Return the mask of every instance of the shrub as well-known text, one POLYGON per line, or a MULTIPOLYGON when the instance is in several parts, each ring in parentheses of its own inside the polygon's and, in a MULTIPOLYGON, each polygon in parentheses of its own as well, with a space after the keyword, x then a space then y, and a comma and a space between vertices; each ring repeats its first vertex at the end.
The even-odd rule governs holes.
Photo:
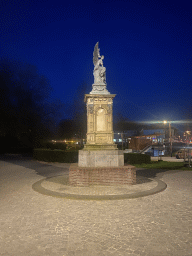
POLYGON ((64 143, 58 143, 60 142, 55 143, 51 142, 46 142, 48 143, 45 143, 43 148, 47 149, 56 150, 54 149, 62 150, 66 150, 67 145, 64 143))
POLYGON ((57 144, 53 144, 55 145, 54 149, 65 150, 66 150, 67 145, 64 143, 55 143, 57 144))
POLYGON ((62 150, 40 149, 34 149, 33 154, 33 158, 40 161, 52 162, 69 163, 74 163, 78 162, 78 151, 70 151, 70 152, 62 150))
POLYGON ((136 153, 125 153, 124 156, 124 161, 125 163, 134 164, 149 163, 151 162, 151 157, 148 155, 136 153))

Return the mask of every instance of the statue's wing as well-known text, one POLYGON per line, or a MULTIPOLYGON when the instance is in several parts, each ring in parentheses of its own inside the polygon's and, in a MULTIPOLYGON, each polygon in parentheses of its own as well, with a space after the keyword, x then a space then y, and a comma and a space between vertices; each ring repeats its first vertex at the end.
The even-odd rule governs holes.
POLYGON ((95 45, 93 55, 93 63, 95 66, 98 61, 98 57, 100 56, 99 49, 99 45, 98 47, 99 43, 98 41, 95 45))

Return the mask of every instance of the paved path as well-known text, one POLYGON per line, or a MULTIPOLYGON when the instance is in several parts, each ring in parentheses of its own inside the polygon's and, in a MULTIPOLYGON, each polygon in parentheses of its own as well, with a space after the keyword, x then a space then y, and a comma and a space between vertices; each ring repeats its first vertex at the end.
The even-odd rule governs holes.
POLYGON ((178 159, 175 157, 168 157, 160 156, 162 157, 158 156, 160 157, 151 157, 152 162, 153 161, 157 161, 161 159, 161 160, 171 162, 184 162, 184 159, 178 159))
POLYGON ((192 188, 191 184, 192 180, 192 171, 178 171, 158 172, 150 170, 146 171, 140 171, 142 175, 153 178, 156 176, 168 185, 167 189, 160 193, 140 198, 132 199, 102 201, 88 200, 72 200, 64 198, 59 198, 43 195, 34 191, 32 185, 43 178, 67 174, 69 165, 39 163, 30 159, 11 156, 0 161, 0 178, 1 192, 0 203, 1 207, 0 216, 0 255, 11 256, 72 256, 98 256, 107 255, 122 256, 126 255, 139 256, 192 256, 192 188))

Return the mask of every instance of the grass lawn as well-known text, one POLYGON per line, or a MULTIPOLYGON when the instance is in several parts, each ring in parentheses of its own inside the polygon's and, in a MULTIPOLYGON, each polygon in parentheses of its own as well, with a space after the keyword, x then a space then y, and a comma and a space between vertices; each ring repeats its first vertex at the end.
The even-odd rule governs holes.
MULTIPOLYGON (((192 167, 187 167, 184 166, 184 162, 174 162, 158 161, 152 161, 152 162, 148 164, 142 163, 144 164, 134 164, 135 167, 140 168, 154 169, 158 169, 175 170, 192 170, 192 167)), ((191 165, 192 166, 192 162, 191 165)))

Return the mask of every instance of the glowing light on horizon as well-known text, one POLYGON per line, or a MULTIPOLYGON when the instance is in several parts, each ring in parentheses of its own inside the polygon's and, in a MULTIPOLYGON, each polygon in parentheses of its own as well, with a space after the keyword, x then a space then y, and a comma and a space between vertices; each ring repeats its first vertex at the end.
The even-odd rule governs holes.
POLYGON ((171 123, 180 124, 187 124, 192 123, 192 120, 177 120, 173 121, 169 120, 167 121, 163 120, 165 121, 159 121, 156 120, 152 121, 137 121, 134 123, 147 124, 155 124, 160 123, 158 124, 162 123, 167 124, 165 123, 169 123, 173 124, 171 123))

